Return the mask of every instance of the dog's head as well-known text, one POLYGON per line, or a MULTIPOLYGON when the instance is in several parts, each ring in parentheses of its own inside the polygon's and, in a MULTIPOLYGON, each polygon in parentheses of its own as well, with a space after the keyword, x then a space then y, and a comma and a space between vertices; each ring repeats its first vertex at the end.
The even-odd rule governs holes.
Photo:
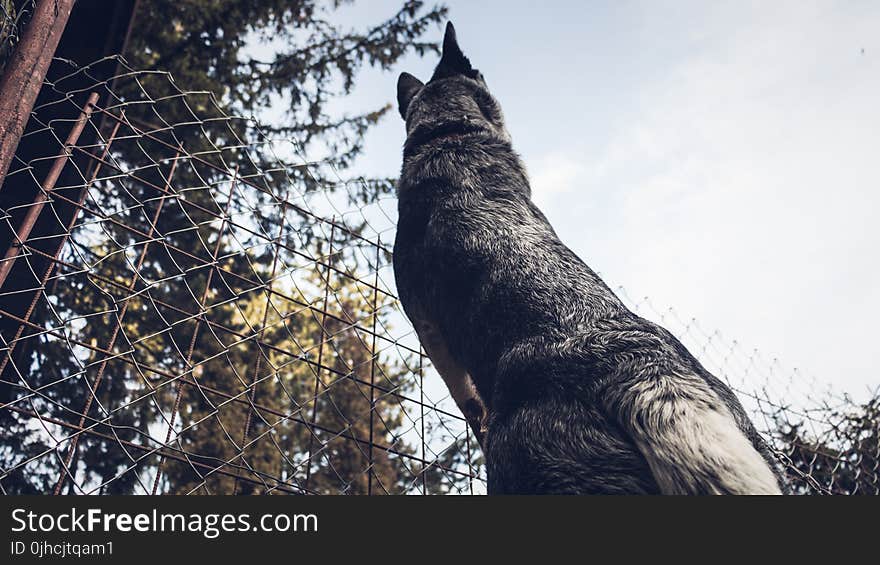
POLYGON ((433 139, 442 136, 452 136, 478 132, 488 134, 494 138, 509 141, 500 106, 490 92, 480 71, 473 68, 469 60, 463 53, 458 44, 454 27, 451 22, 446 26, 441 59, 429 81, 425 84, 411 74, 404 72, 399 77, 397 91, 399 110, 406 123, 409 141, 433 139))

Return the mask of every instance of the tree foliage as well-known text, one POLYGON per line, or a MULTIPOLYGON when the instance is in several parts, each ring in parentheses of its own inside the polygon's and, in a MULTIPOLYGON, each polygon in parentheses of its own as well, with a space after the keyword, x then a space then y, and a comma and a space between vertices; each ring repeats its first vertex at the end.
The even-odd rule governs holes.
MULTIPOLYGON (((331 115, 327 107, 332 100, 349 95, 355 86, 358 71, 366 65, 388 70, 406 53, 424 54, 438 49, 435 43, 422 40, 424 33, 444 19, 446 9, 438 6, 427 9, 423 0, 405 0, 398 11, 388 18, 361 29, 345 29, 332 23, 334 12, 353 0, 224 0, 153 0, 141 3, 136 16, 138 24, 125 53, 134 68, 169 70, 179 89, 212 92, 219 98, 221 108, 245 115, 260 115, 272 108, 272 122, 263 127, 264 133, 294 139, 308 154, 316 145, 327 151, 326 166, 340 171, 348 168, 363 149, 364 133, 390 110, 390 104, 362 113, 331 115)), ((370 179, 358 196, 361 200, 373 199, 392 188, 388 179, 370 179)))

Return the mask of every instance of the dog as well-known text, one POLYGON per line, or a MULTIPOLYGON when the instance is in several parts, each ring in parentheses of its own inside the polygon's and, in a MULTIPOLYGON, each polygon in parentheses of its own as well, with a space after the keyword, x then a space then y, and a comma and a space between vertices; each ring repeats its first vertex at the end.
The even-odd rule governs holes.
POLYGON ((453 24, 447 24, 440 61, 427 85, 406 72, 398 77, 397 100, 407 133, 398 188, 399 219, 392 257, 399 298, 426 351, 484 448, 488 494, 781 494, 784 480, 772 455, 731 389, 707 371, 669 331, 630 312, 607 286, 579 257, 561 242, 543 213, 532 202, 526 169, 513 149, 499 104, 459 46, 453 24))

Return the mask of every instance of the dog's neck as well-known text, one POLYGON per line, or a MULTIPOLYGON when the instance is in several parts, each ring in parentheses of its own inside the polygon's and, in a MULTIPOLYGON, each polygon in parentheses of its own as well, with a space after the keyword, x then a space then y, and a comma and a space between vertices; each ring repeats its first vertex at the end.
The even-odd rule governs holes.
POLYGON ((508 140, 500 138, 490 132, 480 131, 462 134, 434 136, 432 143, 415 143, 408 154, 405 150, 401 177, 398 187, 398 198, 439 196, 438 188, 443 186, 447 190, 480 193, 485 196, 496 195, 524 197, 530 200, 531 192, 525 168, 508 140), (435 188, 427 195, 423 189, 427 184, 435 188))

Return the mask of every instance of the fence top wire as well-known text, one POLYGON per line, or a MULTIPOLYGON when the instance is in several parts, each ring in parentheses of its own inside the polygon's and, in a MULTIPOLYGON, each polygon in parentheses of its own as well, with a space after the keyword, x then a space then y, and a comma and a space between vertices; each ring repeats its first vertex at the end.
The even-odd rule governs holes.
MULTIPOLYGON (((5 493, 475 493, 485 492, 485 469, 465 421, 424 355, 396 299, 390 260, 396 213, 394 196, 363 179, 347 179, 325 161, 307 159, 305 149, 292 139, 273 137, 253 118, 229 114, 211 93, 183 90, 166 72, 134 70, 117 56, 82 67, 56 60, 67 71, 48 81, 2 191, 37 195, 6 207, 0 217, 11 235, 19 233, 21 219, 40 211, 33 230, 16 243, 18 252, 0 296, 3 317, 0 382, 0 488, 5 493), (99 94, 81 136, 70 145, 64 142, 91 92, 99 94), (45 186, 46 171, 60 159, 65 167, 55 186, 45 186), (97 79, 93 69, 112 63, 118 69, 110 79, 97 79)), ((713 370, 734 386, 786 468, 797 493, 878 492, 878 432, 852 423, 853 403, 821 392, 791 401, 791 383, 805 384, 770 361, 647 301, 633 301, 622 287, 618 292, 632 308, 664 323, 713 370)))

